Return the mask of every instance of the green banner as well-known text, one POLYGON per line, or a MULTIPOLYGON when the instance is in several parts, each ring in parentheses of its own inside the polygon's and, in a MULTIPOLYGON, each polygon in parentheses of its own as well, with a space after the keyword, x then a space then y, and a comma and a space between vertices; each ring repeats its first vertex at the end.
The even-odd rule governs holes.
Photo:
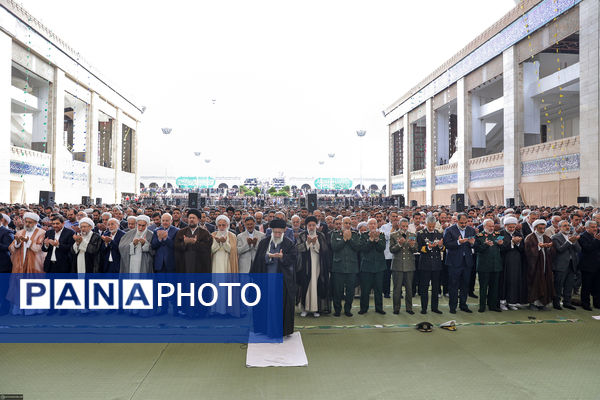
POLYGON ((216 182, 215 178, 211 177, 178 177, 176 180, 176 186, 183 188, 213 188, 216 182))
POLYGON ((339 190, 347 190, 352 188, 352 180, 348 178, 317 178, 314 183, 316 188, 322 190, 328 190, 332 189, 339 190))

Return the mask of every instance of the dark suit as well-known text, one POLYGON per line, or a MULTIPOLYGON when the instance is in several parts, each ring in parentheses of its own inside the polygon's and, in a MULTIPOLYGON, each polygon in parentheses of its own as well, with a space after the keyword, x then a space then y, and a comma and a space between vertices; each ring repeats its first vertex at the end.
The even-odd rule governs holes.
POLYGON ((579 262, 579 254, 581 251, 581 247, 577 241, 573 243, 566 239, 562 233, 558 233, 552 236, 552 240, 555 251, 555 258, 553 261, 554 283, 556 296, 553 302, 555 306, 559 306, 561 294, 564 304, 570 305, 573 290, 575 282, 575 276, 579 262))
POLYGON ((582 249, 582 259, 579 266, 581 270, 582 274, 581 301, 584 307, 590 307, 590 295, 593 296, 593 303, 595 308, 600 308, 600 241, 586 231, 580 236, 579 243, 582 249))
MULTIPOLYGON (((44 271, 48 273, 67 273, 71 272, 72 256, 71 251, 74 241, 73 236, 75 232, 68 228, 64 227, 61 232, 59 239, 59 245, 56 249, 55 253, 56 261, 52 261, 52 254, 54 251, 54 246, 51 245, 47 246, 42 244, 42 251, 47 252, 44 263, 44 271)), ((53 229, 46 232, 45 237, 54 241, 56 233, 53 229)))
MULTIPOLYGON (((105 273, 120 273, 120 266, 121 254, 119 250, 119 246, 121 238, 126 234, 122 229, 118 229, 112 241, 111 240, 108 244, 102 241, 100 252, 101 252, 101 271, 105 273), (112 262, 108 260, 112 258, 112 262)), ((110 231, 106 230, 108 231, 103 232, 101 236, 110 236, 110 231)))
MULTIPOLYGON (((163 240, 159 240, 157 234, 153 235, 151 243, 152 248, 156 251, 154 262, 154 268, 155 272, 175 273, 175 261, 174 240, 179 229, 171 225, 168 230, 167 237, 163 240)), ((161 226, 156 229, 156 232, 166 230, 161 226)))
MULTIPOLYGON (((445 263, 448 267, 449 281, 449 303, 450 311, 455 311, 458 303, 460 290, 460 309, 467 309, 467 296, 471 271, 473 267, 473 257, 472 246, 469 241, 462 244, 457 243, 462 236, 458 227, 456 224, 445 229, 443 239, 445 247, 447 251, 445 263)), ((472 227, 466 226, 464 238, 475 237, 475 231, 472 227)))
POLYGON ((12 231, 4 226, 0 226, 0 274, 7 274, 5 275, 0 275, 0 315, 6 314, 9 310, 10 304, 6 298, 9 286, 9 275, 12 270, 12 265, 8 248, 14 239, 14 235, 12 231))

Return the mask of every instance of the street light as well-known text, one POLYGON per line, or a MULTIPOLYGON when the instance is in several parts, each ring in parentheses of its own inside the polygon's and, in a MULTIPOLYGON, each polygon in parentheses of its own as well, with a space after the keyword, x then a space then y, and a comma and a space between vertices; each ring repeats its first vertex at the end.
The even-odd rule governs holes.
MULTIPOLYGON (((361 198, 362 196, 363 185, 362 166, 362 148, 363 146, 361 144, 360 149, 360 187, 359 187, 361 194, 361 198)), ((366 134, 366 130, 357 130, 356 133, 359 138, 361 138, 365 136, 366 134)))
MULTIPOLYGON (((199 189, 200 189, 199 186, 198 174, 196 172, 196 180, 197 190, 198 194, 200 192, 199 189)), ((195 153, 194 151, 194 156, 197 157, 199 157, 201 154, 201 152, 197 151, 195 153)))
MULTIPOLYGON (((209 178, 208 167, 207 170, 207 177, 206 182, 207 190, 210 200, 210 188, 208 186, 209 178)), ((204 160, 207 165, 211 162, 211 159, 208 159, 208 158, 204 160)))
POLYGON ((172 132, 172 128, 161 128, 163 134, 168 135, 172 132))

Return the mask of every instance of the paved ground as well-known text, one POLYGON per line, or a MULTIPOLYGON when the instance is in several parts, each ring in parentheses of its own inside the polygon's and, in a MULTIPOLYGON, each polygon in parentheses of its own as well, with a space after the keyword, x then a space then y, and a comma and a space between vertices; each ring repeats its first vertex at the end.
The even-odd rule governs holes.
MULTIPOLYGON (((23 393, 26 399, 260 399, 472 399, 600 399, 600 322, 592 319, 591 315, 600 315, 600 309, 593 313, 582 310, 534 312, 524 310, 499 313, 448 314, 445 303, 441 308, 445 314, 423 316, 417 312, 413 317, 407 314, 379 316, 372 311, 362 316, 346 317, 296 318, 296 324, 301 332, 309 362, 309 367, 289 368, 245 368, 246 345, 227 344, 0 344, 0 393, 23 393), (438 324, 453 318, 463 325, 455 333, 437 329, 427 334, 417 332, 412 325, 425 320, 438 324), (536 316, 535 324, 527 316, 536 316), (505 321, 522 323, 497 324, 505 321)), ((386 310, 391 311, 387 300, 386 310)))

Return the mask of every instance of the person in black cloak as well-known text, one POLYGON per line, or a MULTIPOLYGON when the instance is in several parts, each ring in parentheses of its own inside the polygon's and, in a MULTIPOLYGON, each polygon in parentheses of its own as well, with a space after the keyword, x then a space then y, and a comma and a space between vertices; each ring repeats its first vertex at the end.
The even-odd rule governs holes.
MULTIPOLYGON (((283 236, 287 226, 285 221, 276 218, 270 222, 271 234, 266 236, 259 243, 254 261, 252 262, 250 273, 281 273, 283 276, 283 336, 288 336, 292 334, 294 330, 294 319, 296 292, 295 271, 297 260, 297 250, 295 244, 289 239, 283 236)), ((273 327, 268 321, 272 319, 267 314, 266 324, 257 324, 257 321, 264 318, 255 318, 254 328, 256 333, 263 333, 269 336, 276 336, 280 331, 277 327, 273 327)), ((255 308, 254 312, 269 312, 265 307, 255 308)))

